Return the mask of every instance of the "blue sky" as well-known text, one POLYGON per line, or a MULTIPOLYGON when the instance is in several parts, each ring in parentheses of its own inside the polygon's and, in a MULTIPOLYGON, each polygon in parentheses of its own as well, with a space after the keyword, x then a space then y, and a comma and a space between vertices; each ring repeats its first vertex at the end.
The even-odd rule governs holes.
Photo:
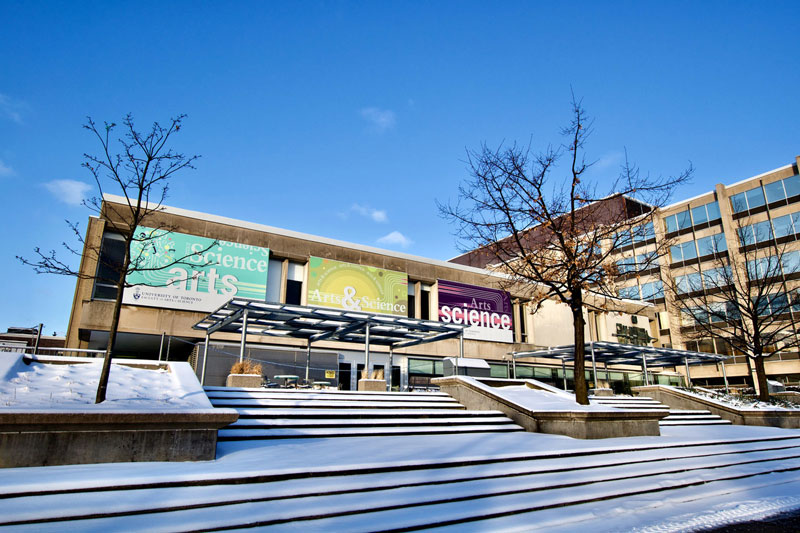
POLYGON ((800 152, 800 49, 797 29, 799 2, 238 2, 4 2, 0 3, 0 187, 4 201, 0 216, 4 237, 0 328, 45 323, 45 332, 66 331, 75 280, 35 274, 13 257, 31 254, 34 246, 50 249, 71 238, 65 218, 85 226, 89 211, 77 204, 82 194, 92 194, 89 175, 80 167, 83 152, 95 153, 98 146, 81 127, 86 117, 117 122, 130 111, 142 128, 180 113, 189 114, 175 148, 202 156, 195 169, 178 176, 171 186, 170 205, 441 259, 458 254, 450 225, 439 217, 434 200, 455 199, 457 184, 466 177, 465 150, 514 140, 540 147, 558 140, 558 130, 568 119, 571 86, 596 121, 588 155, 600 161, 593 174, 600 183, 616 174, 623 150, 644 170, 658 175, 679 173, 690 160, 696 169, 694 181, 675 196, 684 198, 791 163, 800 152))

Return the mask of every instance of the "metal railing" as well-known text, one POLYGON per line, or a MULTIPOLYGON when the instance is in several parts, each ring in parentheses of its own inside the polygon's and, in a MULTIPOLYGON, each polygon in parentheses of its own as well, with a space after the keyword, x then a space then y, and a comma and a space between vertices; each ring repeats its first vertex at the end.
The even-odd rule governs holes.
POLYGON ((71 354, 75 354, 79 357, 100 357, 105 354, 105 350, 91 349, 83 349, 59 347, 47 347, 23 346, 12 344, 8 344, 0 343, 0 352, 20 352, 33 355, 49 355, 66 356, 71 354), (40 353, 42 352, 54 352, 52 353, 40 353))

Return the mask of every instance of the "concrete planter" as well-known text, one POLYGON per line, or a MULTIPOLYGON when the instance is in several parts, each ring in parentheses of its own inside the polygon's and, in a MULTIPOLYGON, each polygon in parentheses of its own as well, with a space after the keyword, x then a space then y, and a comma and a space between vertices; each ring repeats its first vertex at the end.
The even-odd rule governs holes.
POLYGON ((0 467, 19 467, 114 462, 165 461, 191 461, 214 460, 216 450, 217 430, 235 421, 239 415, 232 409, 198 409, 187 411, 157 412, 107 412, 83 410, 58 411, 6 410, 0 411, 0 467))
MULTIPOLYGON (((441 390, 456 399, 468 409, 479 410, 496 410, 502 412, 527 431, 565 435, 574 438, 589 439, 610 438, 634 436, 660 436, 659 420, 669 415, 667 410, 639 411, 618 409, 598 410, 544 410, 540 411, 523 406, 503 396, 500 390, 494 390, 482 380, 460 376, 436 378, 431 381, 440 386, 441 390)), ((532 388, 543 388, 531 381, 528 385, 532 388)))
POLYGON ((372 391, 385 392, 387 385, 386 381, 382 379, 360 379, 358 382, 358 391, 372 391))
POLYGON ((226 387, 258 388, 262 387, 263 377, 258 374, 229 374, 226 380, 226 387))

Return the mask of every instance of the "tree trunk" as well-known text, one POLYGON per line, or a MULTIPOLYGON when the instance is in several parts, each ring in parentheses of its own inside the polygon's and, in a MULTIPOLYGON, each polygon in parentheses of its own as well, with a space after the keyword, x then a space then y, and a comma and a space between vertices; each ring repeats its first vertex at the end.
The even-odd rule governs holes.
POLYGON ((571 308, 573 316, 574 338, 574 383, 576 402, 582 405, 589 405, 588 390, 585 375, 585 336, 584 329, 585 323, 583 316, 582 294, 579 289, 572 292, 573 298, 571 308))
POLYGON ((113 313, 109 331, 109 337, 97 390, 96 399, 95 404, 105 402, 110 370, 110 366, 112 357, 112 353, 116 338, 120 317, 126 275, 130 259, 130 243, 126 241, 126 249, 119 279, 113 313))
POLYGON ((762 356, 756 356, 754 359, 758 384, 759 395, 758 396, 759 400, 768 402, 770 398, 765 368, 764 357, 762 356))

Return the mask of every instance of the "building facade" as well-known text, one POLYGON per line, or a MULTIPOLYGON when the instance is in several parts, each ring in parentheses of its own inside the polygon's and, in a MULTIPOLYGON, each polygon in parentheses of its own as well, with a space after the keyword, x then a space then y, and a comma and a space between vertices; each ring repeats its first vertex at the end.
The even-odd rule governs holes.
MULTIPOLYGON (((146 249, 133 252, 153 261, 199 252, 197 256, 159 272, 138 273, 127 280, 136 285, 125 290, 115 354, 121 357, 188 360, 199 363, 204 333, 192 327, 233 296, 286 304, 337 309, 348 309, 466 325, 464 355, 488 360, 494 377, 508 377, 512 370, 511 352, 572 343, 572 324, 569 308, 552 302, 533 314, 523 297, 528 291, 506 286, 506 278, 497 272, 374 248, 168 206, 148 220, 152 228, 140 228, 136 231, 153 232, 146 249)), ((427 387, 431 377, 442 375, 444 358, 460 354, 459 340, 454 339, 396 350, 391 370, 386 348, 370 347, 370 368, 364 369, 364 346, 323 341, 313 344, 311 377, 351 389, 362 371, 392 373, 392 383, 399 388, 427 387)), ((120 209, 103 209, 103 216, 90 218, 80 270, 86 277, 77 281, 67 337, 69 348, 102 349, 106 346, 116 286, 107 280, 115 276, 103 271, 122 259, 121 240, 104 218, 120 209)), ((644 339, 656 334, 654 305, 619 301, 605 313, 587 313, 587 339, 614 341, 619 329, 642 330, 644 339)), ((306 360, 305 343, 296 339, 248 335, 247 355, 264 363, 266 375, 302 375, 306 360)), ((212 337, 206 384, 220 384, 239 353, 238 336, 219 332, 212 337)), ((516 364, 517 376, 534 377, 560 384, 571 381, 572 373, 552 361, 542 360, 516 364)), ((633 367, 602 378, 634 386, 642 381, 641 371, 633 367)), ((105 196, 105 205, 123 203, 122 197, 105 196)))

